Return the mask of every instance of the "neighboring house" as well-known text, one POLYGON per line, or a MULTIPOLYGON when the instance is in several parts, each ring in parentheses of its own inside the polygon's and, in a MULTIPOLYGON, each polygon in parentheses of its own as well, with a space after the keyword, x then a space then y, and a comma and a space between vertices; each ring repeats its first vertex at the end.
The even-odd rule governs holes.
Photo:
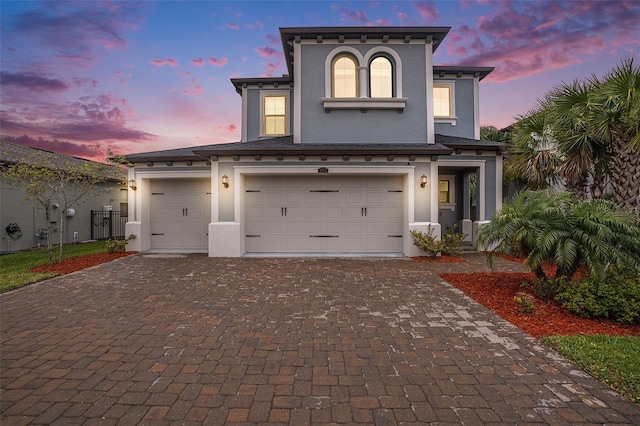
POLYGON ((130 250, 202 251, 213 257, 240 256, 251 254, 392 254, 419 255, 409 231, 415 229, 440 235, 443 229, 456 225, 472 239, 475 225, 491 218, 502 205, 502 158, 499 143, 479 140, 479 82, 493 70, 485 67, 433 66, 432 56, 449 31, 449 27, 390 27, 342 28, 324 27, 320 28, 281 28, 280 33, 289 74, 282 77, 236 78, 231 80, 242 100, 242 141, 238 142, 128 155, 126 159, 134 164, 128 177, 138 190, 130 192, 128 232, 139 236, 128 244, 130 250), (477 173, 475 207, 471 203, 470 175, 477 173))
MULTIPOLYGON (((89 196, 83 201, 73 206, 64 216, 64 242, 69 243, 92 239, 92 235, 97 238, 104 238, 118 233, 117 213, 122 210, 127 214, 127 188, 114 178, 113 182, 105 184, 105 191, 98 196, 89 196), (91 215, 92 210, 105 212, 94 215, 93 221, 91 215), (107 208, 113 212, 106 212, 107 208)), ((31 201, 26 201, 24 191, 10 187, 0 173, 0 252, 8 252, 42 246, 46 246, 47 237, 45 212, 31 201)), ((4 167, 33 157, 34 152, 43 153, 55 163, 81 165, 87 162, 87 160, 40 150, 0 140, 0 166, 4 167)), ((52 217, 56 234, 52 236, 54 244, 58 244, 60 212, 54 210, 52 217)), ((124 228, 119 233, 124 234, 124 228)))

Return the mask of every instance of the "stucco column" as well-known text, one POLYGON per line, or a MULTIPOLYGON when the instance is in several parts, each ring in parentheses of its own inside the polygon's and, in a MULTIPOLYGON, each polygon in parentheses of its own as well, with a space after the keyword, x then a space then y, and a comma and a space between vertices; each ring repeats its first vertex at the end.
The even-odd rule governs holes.
POLYGON ((368 97, 368 93, 367 74, 367 67, 363 66, 359 66, 361 67, 358 67, 358 80, 359 96, 360 98, 364 98, 368 97))

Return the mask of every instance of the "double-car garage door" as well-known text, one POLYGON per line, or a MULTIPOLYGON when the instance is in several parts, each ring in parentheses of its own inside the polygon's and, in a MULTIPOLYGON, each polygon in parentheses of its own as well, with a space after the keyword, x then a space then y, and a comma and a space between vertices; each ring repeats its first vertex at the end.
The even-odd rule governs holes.
POLYGON ((403 176, 245 176, 244 215, 245 249, 247 253, 401 253, 403 249, 403 200, 403 176))

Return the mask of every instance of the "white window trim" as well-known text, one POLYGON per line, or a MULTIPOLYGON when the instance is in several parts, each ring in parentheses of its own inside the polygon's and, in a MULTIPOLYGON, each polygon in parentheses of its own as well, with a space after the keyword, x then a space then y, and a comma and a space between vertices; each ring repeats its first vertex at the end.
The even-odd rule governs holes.
POLYGON ((325 59, 325 95, 321 100, 325 111, 336 110, 389 110, 404 111, 408 98, 402 96, 402 62, 399 55, 392 49, 385 46, 375 47, 369 50, 364 56, 357 50, 350 46, 340 46, 332 50, 325 59), (332 83, 333 73, 332 67, 334 59, 341 54, 349 54, 355 59, 358 70, 358 76, 359 97, 353 98, 332 98, 332 83), (369 91, 369 62, 373 56, 387 54, 393 58, 394 88, 395 97, 389 98, 371 98, 369 91))
POLYGON ((438 208, 442 210, 448 210, 455 211, 456 207, 455 198, 455 175, 439 175, 438 180, 438 201, 439 199, 439 185, 440 181, 448 181, 449 183, 450 200, 454 202, 446 203, 442 203, 438 202, 438 208))
MULTIPOLYGON (((455 99, 455 81, 451 80, 438 80, 434 79, 433 87, 449 87, 450 91, 451 116, 447 117, 439 117, 434 115, 434 123, 447 123, 453 126, 457 124, 456 108, 455 99)), ((433 103, 430 107, 433 108, 433 103)))
POLYGON ((282 136, 290 134, 290 116, 291 112, 290 101, 290 91, 286 90, 259 90, 260 98, 260 134, 259 138, 269 138, 282 136), (265 134, 264 123, 264 98, 270 96, 285 96, 285 131, 284 135, 269 135, 265 134))

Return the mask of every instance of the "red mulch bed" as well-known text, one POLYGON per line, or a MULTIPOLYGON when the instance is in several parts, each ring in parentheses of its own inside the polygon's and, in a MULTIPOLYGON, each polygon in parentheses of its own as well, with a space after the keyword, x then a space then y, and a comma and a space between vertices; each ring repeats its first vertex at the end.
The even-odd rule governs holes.
POLYGON ((412 257, 413 260, 419 262, 447 263, 467 262, 466 260, 457 256, 449 255, 442 255, 437 257, 429 256, 422 256, 412 257))
POLYGON ((108 262, 116 259, 134 254, 136 252, 118 252, 116 253, 104 253, 87 255, 64 259, 60 263, 43 265, 32 268, 32 271, 37 272, 53 272, 62 275, 88 268, 89 267, 108 262))
POLYGON ((522 313, 519 305, 514 302, 514 296, 520 292, 532 293, 522 288, 522 283, 535 280, 535 275, 531 273, 502 273, 490 272, 488 273, 449 274, 439 275, 444 279, 483 305, 495 312, 508 321, 535 337, 542 337, 552 335, 589 335, 596 334, 619 335, 640 335, 640 325, 621 325, 611 321, 582 318, 566 310, 556 302, 547 302, 536 297, 533 313, 522 313))

